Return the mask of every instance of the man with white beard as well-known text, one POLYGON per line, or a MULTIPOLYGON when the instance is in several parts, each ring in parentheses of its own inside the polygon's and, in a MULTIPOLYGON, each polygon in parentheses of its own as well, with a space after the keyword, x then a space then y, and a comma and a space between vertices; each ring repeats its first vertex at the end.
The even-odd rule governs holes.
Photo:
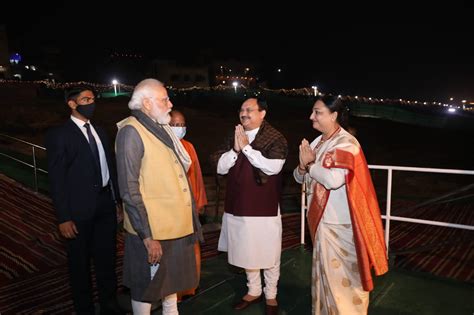
POLYGON ((154 79, 147 79, 140 82, 135 88, 131 99, 128 105, 131 110, 131 116, 118 123, 119 130, 116 139, 117 163, 120 191, 125 208, 124 228, 126 232, 125 239, 124 269, 123 284, 131 289, 133 314, 150 314, 151 303, 162 299, 163 314, 178 314, 176 292, 197 287, 199 281, 196 271, 196 262, 194 252, 194 245, 200 232, 200 226, 186 174, 191 162, 189 155, 168 125, 170 118, 169 112, 173 106, 162 83, 154 79))

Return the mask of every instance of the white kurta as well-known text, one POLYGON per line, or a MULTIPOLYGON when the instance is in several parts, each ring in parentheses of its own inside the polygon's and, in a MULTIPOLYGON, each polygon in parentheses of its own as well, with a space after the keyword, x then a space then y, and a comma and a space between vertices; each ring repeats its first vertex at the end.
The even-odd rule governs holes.
MULTIPOLYGON (((278 209, 278 215, 274 217, 255 217, 235 216, 231 214, 225 213, 222 219, 222 226, 218 246, 218 250, 228 252, 228 260, 230 264, 247 269, 264 269, 273 267, 280 261, 282 240, 282 224, 281 220, 280 209, 278 209)), ((250 146, 260 128, 249 131, 246 131, 250 144, 243 148, 242 152, 253 166, 261 170, 268 175, 275 175, 280 172, 285 162, 285 159, 268 159, 263 156, 260 151, 255 150, 250 146)), ((232 149, 222 155, 218 162, 217 170, 218 174, 224 175, 228 173, 230 168, 234 166, 238 155, 232 149)))
MULTIPOLYGON (((102 186, 106 186, 108 184, 110 177, 109 170, 105 153, 102 143, 99 136, 96 131, 93 125, 88 121, 90 125, 91 132, 96 141, 98 150, 101 170, 102 180, 102 186)), ((87 135, 87 131, 84 126, 85 122, 71 115, 70 117, 73 122, 78 126, 80 130, 87 140, 89 143, 90 141, 87 135)))

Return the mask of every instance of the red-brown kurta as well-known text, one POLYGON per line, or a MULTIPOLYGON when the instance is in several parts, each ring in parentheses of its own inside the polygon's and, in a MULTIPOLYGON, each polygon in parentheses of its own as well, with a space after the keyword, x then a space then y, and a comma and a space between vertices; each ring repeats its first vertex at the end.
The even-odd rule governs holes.
MULTIPOLYGON (((199 161, 198 157, 193 145, 188 141, 181 139, 181 142, 185 149, 188 153, 190 157, 192 162, 187 174, 196 205, 196 209, 198 213, 202 213, 205 205, 208 203, 205 189, 205 185, 203 179, 199 161)), ((196 262, 198 278, 200 278, 201 262, 201 254, 199 242, 196 242, 194 249, 195 250, 196 262)), ((181 300, 183 296, 190 295, 194 295, 196 288, 194 288, 189 290, 178 293, 178 299, 181 300)))
POLYGON ((199 213, 202 213, 204 206, 208 203, 205 189, 205 185, 203 179, 200 165, 197 154, 195 150, 193 145, 188 141, 181 139, 181 142, 188 153, 191 159, 192 163, 188 171, 187 175, 190 182, 191 189, 193 193, 196 205, 196 208, 199 213))

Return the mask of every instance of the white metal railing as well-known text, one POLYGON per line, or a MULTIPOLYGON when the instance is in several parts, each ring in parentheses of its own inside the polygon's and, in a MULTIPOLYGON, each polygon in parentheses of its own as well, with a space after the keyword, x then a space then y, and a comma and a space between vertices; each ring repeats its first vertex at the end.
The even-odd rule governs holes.
MULTIPOLYGON (((396 216, 391 215, 392 180, 392 175, 393 171, 404 171, 415 172, 436 173, 453 174, 468 175, 474 175, 474 170, 468 170, 446 169, 430 168, 407 167, 399 166, 369 165, 369 169, 388 170, 387 186, 386 214, 381 216, 385 221, 385 238, 387 253, 388 255, 389 245, 390 221, 399 221, 447 227, 470 230, 474 230, 474 226, 470 225, 457 224, 430 220, 426 220, 406 217, 396 216)), ((300 242, 304 245, 305 231, 305 215, 308 207, 306 203, 306 193, 305 184, 302 185, 301 204, 301 237, 300 242)))
POLYGON ((33 168, 34 180, 34 187, 35 191, 38 191, 38 172, 41 172, 46 174, 49 172, 37 166, 36 149, 43 150, 47 150, 44 147, 13 137, 4 134, 0 134, 0 138, 1 137, 11 140, 15 142, 19 142, 30 146, 32 150, 32 164, 29 163, 14 157, 8 154, 0 152, 0 155, 10 159, 27 166, 33 168))

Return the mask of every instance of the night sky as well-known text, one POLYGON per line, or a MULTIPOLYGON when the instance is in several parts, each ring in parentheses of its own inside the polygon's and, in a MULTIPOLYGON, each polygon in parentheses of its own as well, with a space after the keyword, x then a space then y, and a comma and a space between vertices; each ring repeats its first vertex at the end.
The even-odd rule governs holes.
POLYGON ((188 32, 176 32, 176 24, 187 18, 175 15, 173 23, 158 18, 169 13, 156 11, 153 18, 121 10, 120 12, 95 8, 83 14, 76 14, 77 8, 70 4, 64 4, 51 9, 38 4, 34 16, 9 16, 6 25, 11 48, 33 56, 40 46, 60 47, 67 78, 81 79, 113 51, 144 54, 144 56, 174 59, 191 64, 204 55, 209 60, 227 58, 252 61, 263 61, 261 77, 270 77, 278 67, 282 69, 283 83, 285 87, 306 87, 317 85, 321 91, 336 93, 377 97, 448 101, 449 97, 474 100, 474 61, 472 47, 474 29, 473 25, 457 25, 449 30, 426 23, 365 23, 336 28, 329 25, 319 26, 317 20, 312 21, 314 32, 303 34, 297 29, 280 33, 266 25, 262 30, 250 31, 239 22, 234 29, 232 23, 219 23, 217 27, 222 27, 229 31, 229 37, 219 37, 216 31, 207 29, 212 23, 208 20, 198 27, 197 31, 191 26, 188 32))

